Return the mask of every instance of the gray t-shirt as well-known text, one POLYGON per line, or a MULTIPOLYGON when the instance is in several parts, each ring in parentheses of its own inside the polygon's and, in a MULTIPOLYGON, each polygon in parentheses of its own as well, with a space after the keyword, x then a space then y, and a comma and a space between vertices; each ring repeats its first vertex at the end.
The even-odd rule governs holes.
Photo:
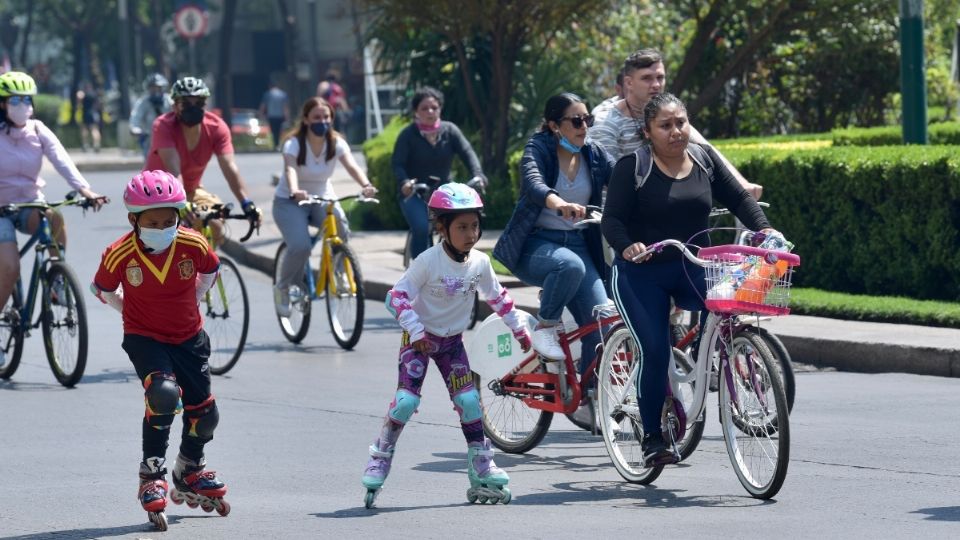
MULTIPOLYGON (((589 167, 581 155, 578 171, 572 180, 568 178, 562 170, 558 174, 558 178, 554 188, 559 196, 566 202, 584 205, 588 205, 592 192, 589 167)), ((557 215, 556 209, 545 208, 541 212, 535 226, 543 229, 560 230, 573 230, 574 222, 557 215)))
POLYGON ((268 90, 264 95, 262 99, 262 104, 265 108, 267 118, 285 118, 285 107, 288 100, 288 96, 283 90, 274 87, 268 90))
POLYGON ((642 126, 642 120, 633 118, 623 113, 619 107, 614 106, 603 120, 596 123, 593 127, 588 129, 587 139, 600 145, 616 160, 637 150, 643 141, 642 126))

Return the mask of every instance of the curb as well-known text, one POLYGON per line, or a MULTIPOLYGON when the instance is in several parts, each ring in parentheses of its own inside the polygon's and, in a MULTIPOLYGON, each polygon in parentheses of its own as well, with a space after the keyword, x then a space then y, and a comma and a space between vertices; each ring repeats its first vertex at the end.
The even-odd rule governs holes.
MULTIPOLYGON (((880 343, 850 341, 791 335, 787 332, 776 332, 790 352, 793 362, 807 364, 822 368, 832 368, 843 371, 866 373, 905 373, 909 374, 960 378, 960 351, 934 347, 922 347, 880 343)), ((222 247, 223 251, 238 263, 254 269, 273 277, 273 259, 251 251, 236 241, 227 239, 222 247)), ((365 277, 363 281, 367 299, 379 299, 385 296, 393 284, 365 277)), ((516 294, 514 299, 518 308, 534 314, 538 308, 534 300, 537 296, 516 294)), ((486 303, 480 302, 480 319, 484 318, 492 312, 486 303)))

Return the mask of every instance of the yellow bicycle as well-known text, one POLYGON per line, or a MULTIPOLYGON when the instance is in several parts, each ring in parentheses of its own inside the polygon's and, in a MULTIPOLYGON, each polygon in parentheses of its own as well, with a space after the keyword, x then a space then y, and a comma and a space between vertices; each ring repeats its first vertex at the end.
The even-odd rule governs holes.
MULTIPOLYGON (((309 329, 312 301, 325 297, 329 325, 335 341, 344 349, 352 349, 360 339, 364 316, 364 289, 358 256, 338 233, 338 223, 334 210, 337 203, 355 199, 359 202, 378 203, 377 199, 354 195, 331 199, 314 195, 298 204, 326 204, 326 214, 321 227, 311 238, 311 246, 321 243, 320 267, 315 271, 308 258, 301 280, 290 287, 290 316, 277 315, 282 332, 291 343, 301 343, 309 329)), ((286 243, 281 243, 275 256, 273 283, 277 283, 279 271, 287 253, 286 243)))
MULTIPOLYGON (((209 336, 211 351, 208 361, 211 374, 223 375, 235 366, 245 346, 250 318, 250 307, 245 285, 236 263, 222 255, 218 254, 221 264, 216 281, 201 301, 200 308, 204 316, 204 328, 209 336)), ((248 220, 250 229, 239 241, 246 242, 257 228, 255 221, 245 214, 231 214, 232 204, 217 203, 209 206, 200 207, 193 205, 186 211, 195 215, 200 223, 199 229, 206 239, 211 249, 215 249, 216 243, 210 222, 215 219, 224 220, 248 220)))

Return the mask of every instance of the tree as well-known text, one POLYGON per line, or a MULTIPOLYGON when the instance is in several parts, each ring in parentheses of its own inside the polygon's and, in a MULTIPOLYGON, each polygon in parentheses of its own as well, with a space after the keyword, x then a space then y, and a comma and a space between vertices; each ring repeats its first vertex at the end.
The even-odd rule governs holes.
POLYGON ((232 118, 233 90, 231 68, 232 38, 237 9, 237 0, 224 0, 222 19, 219 36, 219 45, 218 49, 219 59, 217 65, 217 81, 216 90, 217 96, 216 100, 221 109, 222 118, 228 125, 232 125, 232 118))
MULTIPOLYGON (((535 0, 477 0, 470 2, 434 2, 427 8, 420 0, 366 0, 376 17, 369 36, 380 38, 385 44, 410 53, 409 42, 432 42, 436 49, 416 51, 424 55, 447 49, 455 59, 453 69, 460 80, 469 114, 480 132, 480 155, 486 172, 502 176, 506 169, 506 156, 511 134, 510 121, 511 103, 517 88, 517 73, 523 66, 535 63, 544 53, 559 30, 576 22, 584 14, 601 15, 610 4, 610 0, 557 0, 550 2, 535 0)), ((439 79, 445 73, 442 68, 434 76, 439 79)))

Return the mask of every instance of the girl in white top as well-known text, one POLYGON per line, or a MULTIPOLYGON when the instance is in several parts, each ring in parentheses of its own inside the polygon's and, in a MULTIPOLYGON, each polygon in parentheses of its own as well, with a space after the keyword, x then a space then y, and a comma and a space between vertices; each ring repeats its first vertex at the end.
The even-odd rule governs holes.
MULTIPOLYGON (((334 108, 321 97, 312 97, 305 102, 300 119, 283 144, 282 154, 285 163, 283 178, 277 185, 272 214, 287 246, 286 255, 279 269, 275 292, 276 308, 279 315, 285 317, 290 315, 289 286, 300 282, 306 262, 312 249, 309 226, 321 227, 325 214, 325 205, 314 204, 300 206, 298 202, 307 200, 313 195, 328 199, 336 198, 330 179, 339 161, 355 181, 361 186, 363 197, 373 197, 377 192, 356 162, 346 140, 331 128, 334 108)), ((339 236, 345 239, 349 236, 349 227, 343 210, 338 204, 335 210, 339 223, 339 236)))
POLYGON ((404 329, 399 356, 399 376, 398 389, 386 415, 378 438, 370 448, 370 456, 362 481, 368 492, 366 503, 369 508, 389 472, 396 442, 404 426, 419 406, 422 386, 431 357, 436 363, 460 418, 461 427, 468 446, 468 473, 471 484, 467 499, 472 501, 482 494, 483 500, 509 502, 508 476, 493 463, 490 442, 484 438, 482 419, 483 409, 473 379, 461 334, 468 327, 475 293, 487 302, 511 330, 523 351, 528 351, 531 345, 529 332, 513 306, 513 301, 497 280, 487 255, 473 248, 480 236, 480 213, 483 204, 475 190, 463 184, 449 183, 441 186, 432 194, 428 207, 437 215, 436 226, 444 241, 420 253, 387 296, 387 306, 404 329))

